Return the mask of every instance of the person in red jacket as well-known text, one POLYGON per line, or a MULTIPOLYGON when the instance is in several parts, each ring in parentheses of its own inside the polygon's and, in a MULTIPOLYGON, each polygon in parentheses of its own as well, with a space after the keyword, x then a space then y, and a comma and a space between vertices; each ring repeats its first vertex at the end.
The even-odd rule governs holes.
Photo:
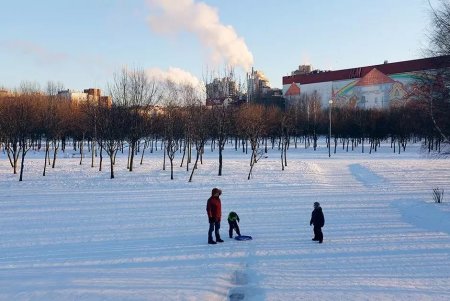
POLYGON ((224 242, 220 237, 219 228, 220 230, 221 212, 221 201, 219 197, 223 191, 217 188, 212 189, 211 197, 208 199, 206 209, 209 221, 208 244, 216 244, 216 242, 224 242), (215 234, 216 241, 213 240, 212 235, 213 230, 215 234))

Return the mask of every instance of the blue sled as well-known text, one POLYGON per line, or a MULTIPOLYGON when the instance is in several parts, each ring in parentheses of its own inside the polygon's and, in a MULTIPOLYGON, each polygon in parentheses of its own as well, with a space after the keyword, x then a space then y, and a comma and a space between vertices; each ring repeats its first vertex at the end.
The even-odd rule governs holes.
POLYGON ((242 236, 237 236, 236 235, 235 240, 242 241, 252 240, 252 236, 244 235, 240 235, 242 236))

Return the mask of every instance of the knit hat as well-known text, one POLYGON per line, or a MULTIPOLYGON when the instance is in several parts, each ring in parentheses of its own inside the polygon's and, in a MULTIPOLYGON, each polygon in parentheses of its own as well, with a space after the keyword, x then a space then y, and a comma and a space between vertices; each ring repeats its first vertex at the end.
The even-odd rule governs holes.
POLYGON ((214 194, 219 193, 219 195, 223 192, 221 190, 217 188, 213 188, 212 191, 212 195, 216 195, 214 194))
POLYGON ((314 202, 314 208, 318 208, 320 205, 320 203, 318 202, 314 202))

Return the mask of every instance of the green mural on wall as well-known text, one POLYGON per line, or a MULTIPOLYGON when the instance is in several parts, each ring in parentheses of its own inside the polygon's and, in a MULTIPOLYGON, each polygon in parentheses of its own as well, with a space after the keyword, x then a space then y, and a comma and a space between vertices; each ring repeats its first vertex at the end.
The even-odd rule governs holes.
POLYGON ((424 74, 417 72, 399 73, 401 74, 386 75, 374 67, 371 71, 361 78, 351 80, 337 81, 332 83, 332 92, 333 100, 336 105, 348 105, 363 108, 386 108, 395 105, 401 105, 408 101, 415 93, 419 81, 424 78, 424 74))

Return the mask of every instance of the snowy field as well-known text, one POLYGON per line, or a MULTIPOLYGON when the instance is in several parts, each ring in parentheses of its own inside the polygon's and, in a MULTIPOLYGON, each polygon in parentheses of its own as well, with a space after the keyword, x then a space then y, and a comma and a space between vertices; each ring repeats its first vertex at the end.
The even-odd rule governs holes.
POLYGON ((0 155, 0 300, 14 301, 33 300, 47 301, 84 300, 134 300, 334 300, 450 300, 450 195, 450 160, 427 158, 417 146, 408 146, 406 153, 396 154, 386 145, 375 154, 361 153, 360 149, 347 153, 341 149, 329 159, 327 149, 321 148, 316 152, 302 147, 288 150, 288 166, 281 172, 280 153, 271 149, 267 157, 256 163, 252 180, 247 180, 249 156, 228 146, 224 155, 224 176, 218 177, 218 154, 207 147, 203 163, 195 173, 192 184, 187 182, 191 172, 179 167, 181 155, 177 153, 175 179, 171 182, 169 171, 162 171, 162 152, 147 153, 141 166, 137 157, 134 172, 126 171, 126 157, 120 156, 116 165, 116 179, 109 179, 109 165, 106 159, 102 172, 90 167, 89 157, 79 166, 79 159, 60 153, 55 169, 47 168, 47 176, 42 176, 44 154, 30 152, 26 159, 24 181, 18 182, 18 175, 13 175, 5 154, 0 155), (224 244, 207 245, 208 222, 205 211, 206 201, 213 187, 222 188, 222 211, 225 216, 233 209, 240 215, 242 234, 253 235, 253 241, 240 242, 228 238, 228 224, 223 218, 221 232, 224 244), (323 245, 312 241, 312 229, 309 222, 314 200, 321 203, 326 220, 323 245), (435 204, 432 198, 432 189, 438 186, 445 189, 444 204, 435 204))

